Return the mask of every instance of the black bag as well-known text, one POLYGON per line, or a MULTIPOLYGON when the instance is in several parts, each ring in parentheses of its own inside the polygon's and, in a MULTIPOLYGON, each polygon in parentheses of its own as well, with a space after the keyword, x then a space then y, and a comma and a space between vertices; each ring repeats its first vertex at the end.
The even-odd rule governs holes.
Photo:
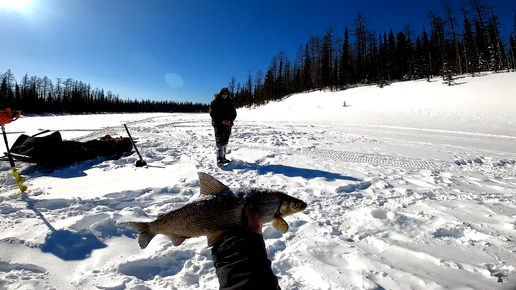
POLYGON ((63 140, 59 132, 56 131, 48 135, 42 136, 35 135, 31 136, 23 134, 15 141, 10 150, 11 153, 14 158, 25 162, 35 163, 40 166, 52 168, 68 165, 87 160, 94 159, 98 157, 112 157, 116 159, 120 158, 124 152, 132 150, 132 144, 129 138, 112 138, 108 134, 104 137, 84 142, 63 140))

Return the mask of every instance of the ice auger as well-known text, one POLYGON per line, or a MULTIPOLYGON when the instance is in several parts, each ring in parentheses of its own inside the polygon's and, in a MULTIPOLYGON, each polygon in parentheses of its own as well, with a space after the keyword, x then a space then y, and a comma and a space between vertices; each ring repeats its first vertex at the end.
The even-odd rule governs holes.
POLYGON ((10 152, 7 137, 5 130, 5 126, 4 125, 12 122, 18 119, 21 115, 21 111, 12 111, 8 108, 0 110, 0 124, 2 131, 4 140, 6 147, 8 159, 10 163, 12 170, 12 175, 15 177, 16 183, 20 189, 21 193, 23 193, 27 190, 26 186, 22 184, 23 177, 19 175, 15 166, 14 160, 10 152))

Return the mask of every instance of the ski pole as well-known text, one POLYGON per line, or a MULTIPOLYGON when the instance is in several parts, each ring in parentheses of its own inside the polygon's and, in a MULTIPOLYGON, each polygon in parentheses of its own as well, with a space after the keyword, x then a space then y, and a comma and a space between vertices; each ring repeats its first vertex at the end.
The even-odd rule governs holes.
POLYGON ((14 160, 10 152, 6 133, 4 125, 2 123, 1 127, 7 152, 7 154, 12 170, 12 175, 15 177, 16 183, 20 189, 21 193, 19 194, 23 194, 27 189, 27 187, 21 183, 23 179, 23 177, 19 175, 15 166, 14 160))
POLYGON ((140 159, 140 160, 137 161, 135 165, 137 166, 135 167, 142 167, 148 164, 143 160, 143 159, 136 146, 134 141, 133 140, 127 127, 125 123, 124 126, 128 134, 130 140, 134 148, 140 159))

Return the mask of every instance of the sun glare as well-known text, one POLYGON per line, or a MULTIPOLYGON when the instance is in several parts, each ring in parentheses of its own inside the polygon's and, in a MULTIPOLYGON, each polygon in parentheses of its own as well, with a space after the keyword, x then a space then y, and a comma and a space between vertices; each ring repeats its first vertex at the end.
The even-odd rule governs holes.
POLYGON ((13 10, 25 11, 29 7, 32 0, 0 0, 0 9, 2 8, 15 9, 13 10))

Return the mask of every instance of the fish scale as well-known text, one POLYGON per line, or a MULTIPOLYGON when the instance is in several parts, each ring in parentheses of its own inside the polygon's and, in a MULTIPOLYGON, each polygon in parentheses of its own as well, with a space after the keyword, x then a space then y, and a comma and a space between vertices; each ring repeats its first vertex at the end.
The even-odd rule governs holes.
POLYGON ((207 230, 216 231, 225 229, 229 227, 234 227, 242 224, 242 212, 243 204, 242 200, 235 196, 231 197, 213 198, 197 201, 186 205, 178 209, 163 215, 153 223, 150 224, 150 232, 157 232, 165 226, 166 230, 163 234, 167 235, 171 234, 178 235, 182 237, 199 236, 206 234, 207 230))

